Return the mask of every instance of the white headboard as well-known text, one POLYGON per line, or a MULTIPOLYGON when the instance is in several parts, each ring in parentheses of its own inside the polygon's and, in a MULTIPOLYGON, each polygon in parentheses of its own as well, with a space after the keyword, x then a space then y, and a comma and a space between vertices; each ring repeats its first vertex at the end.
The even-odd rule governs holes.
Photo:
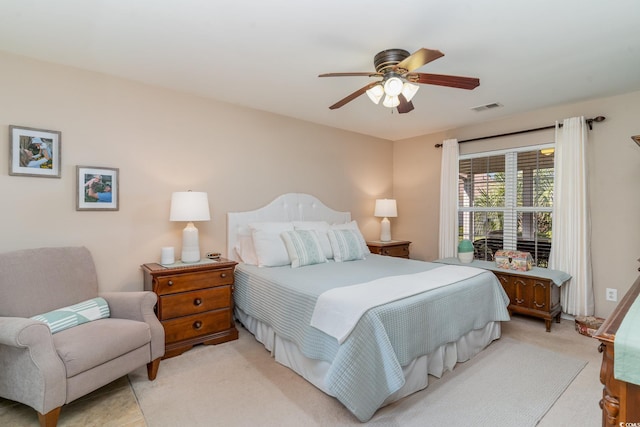
POLYGON ((265 206, 256 210, 243 212, 227 212, 227 258, 238 261, 238 257, 235 250, 238 233, 248 233, 248 224, 254 222, 276 221, 280 222, 297 221, 325 221, 331 224, 346 223, 351 221, 351 212, 339 212, 328 207, 314 196, 302 193, 287 193, 278 197, 265 206))

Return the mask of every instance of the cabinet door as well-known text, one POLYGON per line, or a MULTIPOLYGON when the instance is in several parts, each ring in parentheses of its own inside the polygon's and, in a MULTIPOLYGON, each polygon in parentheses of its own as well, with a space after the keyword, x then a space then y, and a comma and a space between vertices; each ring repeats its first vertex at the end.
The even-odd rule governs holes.
POLYGON ((510 304, 515 304, 516 293, 514 283, 510 279, 511 276, 506 274, 502 274, 495 272, 494 273, 498 279, 510 300, 510 304))
POLYGON ((529 308, 531 308, 532 303, 533 299, 533 280, 520 277, 516 276, 511 276, 511 281, 513 284, 515 295, 514 302, 513 300, 514 305, 529 308))
POLYGON ((531 308, 547 312, 551 311, 549 295, 550 297, 550 288, 552 284, 549 280, 536 279, 532 279, 533 292, 533 296, 531 308))

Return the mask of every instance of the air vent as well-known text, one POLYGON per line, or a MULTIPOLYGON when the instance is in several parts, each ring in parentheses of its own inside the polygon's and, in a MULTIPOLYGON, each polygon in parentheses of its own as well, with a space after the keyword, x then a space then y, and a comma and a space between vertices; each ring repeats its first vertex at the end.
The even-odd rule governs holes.
POLYGON ((495 103, 484 104, 486 105, 477 106, 470 109, 473 110, 477 112, 483 111, 496 108, 502 107, 502 104, 501 104, 497 102, 493 102, 495 103))

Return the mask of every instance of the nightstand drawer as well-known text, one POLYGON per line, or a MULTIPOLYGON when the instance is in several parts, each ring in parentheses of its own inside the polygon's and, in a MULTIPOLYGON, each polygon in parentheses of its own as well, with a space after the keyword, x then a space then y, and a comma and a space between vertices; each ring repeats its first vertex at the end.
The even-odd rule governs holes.
POLYGON ((231 285, 226 285, 213 288, 168 295, 160 297, 161 301, 160 305, 161 311, 158 315, 163 320, 169 319, 186 315, 204 312, 221 308, 226 308, 230 306, 231 298, 231 285))
POLYGON ((229 285, 233 283, 233 268, 227 268, 214 271, 192 273, 190 274, 165 276, 157 278, 157 286, 156 291, 158 295, 164 295, 200 289, 223 285, 229 285))
POLYGON ((406 258, 410 258, 410 252, 409 247, 411 243, 410 241, 390 241, 386 242, 378 241, 367 241, 367 245, 371 253, 386 256, 406 258))
POLYGON ((381 248, 380 254, 383 255, 387 256, 400 257, 404 257, 408 258, 409 256, 409 250, 408 246, 397 246, 393 247, 381 248))
POLYGON ((219 310, 192 315, 165 321, 162 321, 165 331, 165 342, 168 344, 180 341, 230 329, 231 319, 231 311, 227 309, 219 310))

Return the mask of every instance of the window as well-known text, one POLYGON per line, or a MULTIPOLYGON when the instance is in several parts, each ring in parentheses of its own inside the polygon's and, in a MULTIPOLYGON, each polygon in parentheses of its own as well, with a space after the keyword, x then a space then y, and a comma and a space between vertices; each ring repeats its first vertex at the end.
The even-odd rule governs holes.
POLYGON ((496 152, 461 156, 459 162, 458 219, 459 239, 470 239, 474 244, 474 258, 492 261, 496 251, 500 249, 518 250, 530 252, 538 267, 547 267, 551 244, 551 236, 554 172, 554 155, 553 148, 540 146, 533 150, 529 147, 500 153, 496 152))

